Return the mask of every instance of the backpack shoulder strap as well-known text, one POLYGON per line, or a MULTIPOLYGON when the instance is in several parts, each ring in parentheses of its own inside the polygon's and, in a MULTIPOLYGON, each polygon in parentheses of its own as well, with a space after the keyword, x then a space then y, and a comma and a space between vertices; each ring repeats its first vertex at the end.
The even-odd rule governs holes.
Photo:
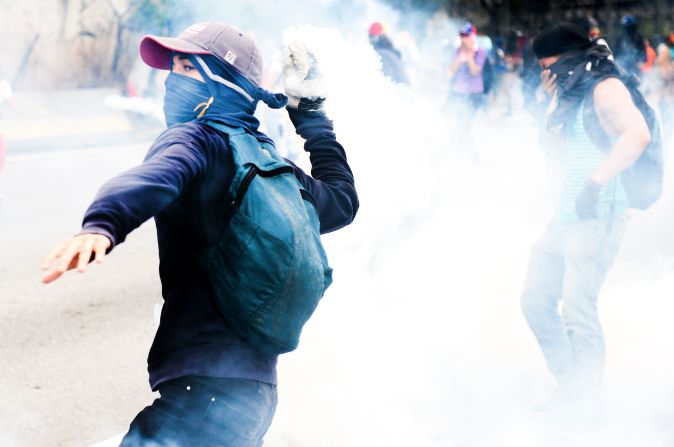
POLYGON ((205 121, 205 124, 225 134, 232 153, 235 165, 238 168, 249 165, 255 165, 258 171, 265 172, 272 172, 289 166, 273 145, 258 140, 252 135, 245 131, 244 129, 225 125, 219 122, 209 121, 205 121))
POLYGON ((229 136, 237 135, 245 133, 245 129, 238 127, 234 127, 223 124, 223 123, 210 120, 205 120, 202 122, 212 128, 216 129, 229 136))
MULTIPOLYGON (((251 184, 255 177, 270 177, 281 174, 294 174, 292 168, 279 154, 273 145, 261 142, 241 128, 231 127, 218 122, 210 121, 204 121, 205 124, 225 134, 228 146, 231 152, 234 164, 234 174, 228 189, 228 203, 224 211, 224 218, 227 223, 239 208, 251 184)), ((292 178, 300 185, 293 175, 292 178)))
POLYGON ((612 146, 610 138, 602 126, 596 113, 594 102, 594 93, 595 89, 599 83, 609 78, 613 77, 622 81, 619 76, 611 75, 607 75, 597 79, 588 90, 583 103, 583 125, 585 130, 589 137, 596 146, 602 150, 608 151, 612 146))

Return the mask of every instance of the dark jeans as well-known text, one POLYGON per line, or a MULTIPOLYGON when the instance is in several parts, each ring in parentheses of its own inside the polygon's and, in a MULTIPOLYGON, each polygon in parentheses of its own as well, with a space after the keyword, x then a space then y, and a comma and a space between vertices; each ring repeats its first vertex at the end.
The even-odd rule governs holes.
POLYGON ((277 386, 251 380, 214 378, 194 376, 188 376, 163 383, 159 385, 160 398, 141 411, 131 423, 129 430, 119 447, 197 447, 201 446, 244 447, 261 447, 263 437, 270 425, 277 403, 277 386))

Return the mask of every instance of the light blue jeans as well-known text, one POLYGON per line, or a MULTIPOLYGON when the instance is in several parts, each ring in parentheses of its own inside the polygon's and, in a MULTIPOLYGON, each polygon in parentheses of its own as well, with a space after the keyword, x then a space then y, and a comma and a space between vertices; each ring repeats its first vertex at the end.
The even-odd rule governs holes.
POLYGON ((626 215, 619 215, 607 220, 596 219, 571 223, 552 222, 532 249, 527 276, 521 302, 524 315, 540 346, 549 369, 562 387, 568 386, 600 396, 603 376, 605 345, 603 331, 598 317, 597 302, 602 284, 619 250, 625 227, 626 215))

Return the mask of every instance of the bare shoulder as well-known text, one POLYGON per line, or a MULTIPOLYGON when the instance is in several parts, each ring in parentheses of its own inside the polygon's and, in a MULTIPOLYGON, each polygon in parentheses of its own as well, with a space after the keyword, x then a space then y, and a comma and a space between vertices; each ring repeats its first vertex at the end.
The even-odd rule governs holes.
POLYGON ((648 133, 648 127, 642 114, 633 102, 632 97, 627 87, 618 78, 609 78, 600 82, 595 88, 593 95, 595 110, 604 130, 610 135, 619 135, 630 129, 639 129, 648 133))
POLYGON ((593 95, 595 106, 599 108, 609 108, 625 106, 633 103, 629 91, 622 81, 616 78, 607 78, 597 84, 594 90, 593 95))
POLYGON ((614 77, 610 77, 599 82, 596 86, 594 92, 595 96, 598 95, 608 95, 623 92, 629 94, 628 89, 620 79, 614 77))

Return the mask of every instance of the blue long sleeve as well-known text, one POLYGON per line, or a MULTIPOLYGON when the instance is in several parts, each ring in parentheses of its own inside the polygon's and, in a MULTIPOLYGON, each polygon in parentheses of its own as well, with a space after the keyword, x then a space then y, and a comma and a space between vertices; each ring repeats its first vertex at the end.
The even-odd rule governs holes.
POLYGON ((183 127, 177 127, 166 130, 155 142, 149 151, 143 163, 111 179, 102 186, 93 202, 85 213, 82 226, 82 233, 97 233, 106 235, 112 242, 111 248, 123 242, 128 234, 147 220, 155 216, 176 199, 186 185, 206 170, 207 162, 207 152, 203 148, 203 138, 194 138, 195 131, 189 139, 183 127))
POLYGON ((332 123, 323 113, 311 112, 302 112, 288 107, 288 112, 298 134, 305 139, 304 148, 309 154, 312 167, 310 176, 290 162, 298 179, 317 202, 322 233, 332 232, 351 223, 356 215, 359 205, 353 174, 348 164, 345 151, 335 136, 332 123))

